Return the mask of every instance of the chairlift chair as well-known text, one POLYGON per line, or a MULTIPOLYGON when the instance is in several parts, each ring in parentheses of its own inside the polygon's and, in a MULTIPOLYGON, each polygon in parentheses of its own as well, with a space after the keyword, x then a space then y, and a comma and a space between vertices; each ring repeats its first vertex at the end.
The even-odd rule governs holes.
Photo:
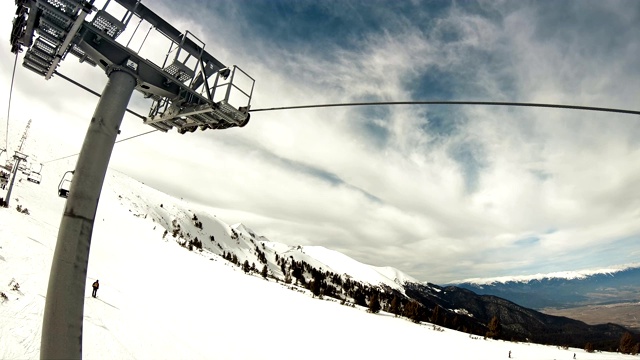
POLYGON ((27 180, 31 182, 36 184, 40 184, 42 179, 41 172, 43 166, 41 163, 39 171, 32 170, 30 174, 28 175, 27 180))
POLYGON ((27 178, 27 180, 31 182, 36 184, 40 184, 41 182, 42 177, 41 174, 34 172, 32 172, 27 178))
POLYGON ((58 191, 58 195, 63 198, 68 198, 70 187, 70 186, 74 172, 75 171, 67 171, 63 176, 59 184, 58 191))
POLYGON ((4 190, 9 180, 9 173, 0 170, 0 189, 2 189, 4 190))

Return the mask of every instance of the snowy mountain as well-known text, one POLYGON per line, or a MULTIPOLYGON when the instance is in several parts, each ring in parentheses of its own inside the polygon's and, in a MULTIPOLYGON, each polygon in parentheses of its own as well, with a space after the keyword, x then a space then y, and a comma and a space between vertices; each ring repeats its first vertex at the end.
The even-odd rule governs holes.
POLYGON ((380 268, 361 263, 341 253, 319 246, 291 246, 272 241, 258 234, 246 225, 241 223, 230 226, 220 220, 206 207, 193 205, 177 199, 162 199, 167 196, 158 191, 121 174, 113 172, 108 180, 119 190, 113 190, 121 205, 138 217, 143 217, 159 225, 166 233, 163 238, 173 240, 186 246, 190 244, 195 245, 212 254, 236 256, 238 264, 247 262, 260 270, 265 265, 270 276, 282 280, 286 277, 281 265, 286 259, 288 269, 291 261, 306 263, 319 270, 332 273, 374 286, 385 286, 403 293, 403 287, 406 282, 419 282, 397 269, 385 267, 380 268))
MULTIPOLYGON (((208 358, 241 359, 412 358, 429 354, 434 357, 489 359, 505 357, 509 351, 520 359, 568 358, 577 352, 580 359, 624 359, 628 356, 612 353, 587 353, 580 349, 490 340, 424 323, 416 324, 383 311, 371 315, 350 296, 363 289, 357 282, 364 282, 387 293, 404 294, 406 285, 415 281, 397 269, 372 267, 325 248, 312 246, 290 246, 265 239, 243 224, 230 226, 216 217, 208 208, 194 205, 155 190, 116 172, 109 172, 101 197, 95 223, 88 271, 87 290, 96 278, 102 284, 96 300, 86 295, 83 346, 83 358, 142 359, 208 358), (321 275, 334 274, 326 283, 351 282, 353 292, 347 293, 336 286, 348 307, 328 295, 320 299, 294 280, 286 281, 297 268, 301 281, 312 281, 321 275), (244 272, 242 266, 246 262, 257 270, 244 272), (267 270, 266 280, 260 272, 265 266, 267 270), (323 269, 323 274, 305 269, 323 269)), ((44 168, 42 184, 38 185, 24 181, 17 182, 10 208, 0 210, 0 290, 5 296, 0 302, 0 359, 37 358, 48 276, 64 200, 57 197, 56 187, 65 166, 44 168), (29 213, 16 211, 18 205, 29 213)), ((434 286, 427 289, 436 293, 442 290, 434 286)))
POLYGON ((478 294, 493 295, 507 299, 529 308, 540 309, 549 307, 562 308, 568 308, 577 306, 640 302, 640 266, 636 264, 607 269, 530 275, 532 276, 522 276, 479 279, 468 279, 452 284, 473 291, 478 294))
POLYGON ((638 268, 640 268, 640 264, 629 264, 603 269, 557 272, 542 274, 508 276, 488 278, 472 278, 451 282, 451 284, 468 283, 472 283, 478 285, 491 285, 497 283, 501 283, 520 282, 525 283, 533 281, 552 280, 575 280, 573 279, 582 280, 594 276, 602 275, 609 276, 613 276, 617 273, 638 268))

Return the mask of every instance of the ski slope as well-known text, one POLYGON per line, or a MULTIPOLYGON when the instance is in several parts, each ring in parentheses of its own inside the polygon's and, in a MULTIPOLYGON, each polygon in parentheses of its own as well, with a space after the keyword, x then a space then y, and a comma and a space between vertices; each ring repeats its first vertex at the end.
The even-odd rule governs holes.
MULTIPOLYGON (((495 359, 506 358, 511 350, 513 359, 572 359, 575 352, 578 359, 631 359, 638 358, 612 353, 587 353, 582 350, 472 338, 467 334, 446 329, 437 331, 431 324, 414 324, 386 313, 368 314, 364 308, 343 306, 334 300, 313 298, 306 290, 245 273, 219 256, 222 251, 233 250, 252 260, 252 246, 263 244, 268 256, 274 252, 291 254, 342 273, 375 283, 379 281, 398 284, 408 279, 395 269, 370 267, 326 248, 308 246, 299 248, 268 241, 245 226, 229 226, 202 207, 198 207, 157 191, 116 172, 109 172, 101 198, 95 224, 88 270, 84 316, 83 357, 87 359, 360 359, 495 359), (181 224, 181 232, 201 237, 208 250, 189 251, 178 244, 179 239, 163 233, 174 221, 181 224), (91 283, 98 278, 101 285, 96 299, 90 298, 91 283), (194 212, 203 224, 203 231, 192 225, 194 212), (203 238, 210 234, 215 237, 215 243, 203 238)), ((23 180, 16 185, 10 209, 0 209, 0 290, 9 298, 0 304, 0 359, 34 359, 39 357, 41 326, 49 271, 64 201, 56 196, 57 182, 64 169, 51 166, 44 170, 42 185, 36 185, 23 180), (30 215, 21 214, 14 209, 19 204, 29 209, 30 215), (15 282, 20 283, 19 291, 10 289, 15 282)), ((269 268, 273 274, 280 270, 269 268)))

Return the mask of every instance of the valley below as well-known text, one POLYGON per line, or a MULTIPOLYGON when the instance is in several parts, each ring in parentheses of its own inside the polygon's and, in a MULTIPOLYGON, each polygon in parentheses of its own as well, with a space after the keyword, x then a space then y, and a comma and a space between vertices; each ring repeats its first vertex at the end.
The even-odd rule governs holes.
POLYGON ((633 303, 625 303, 601 305, 593 305, 562 309, 552 308, 544 308, 539 311, 550 315, 563 316, 579 320, 591 325, 607 323, 615 323, 623 326, 633 331, 640 332, 640 301, 633 303))

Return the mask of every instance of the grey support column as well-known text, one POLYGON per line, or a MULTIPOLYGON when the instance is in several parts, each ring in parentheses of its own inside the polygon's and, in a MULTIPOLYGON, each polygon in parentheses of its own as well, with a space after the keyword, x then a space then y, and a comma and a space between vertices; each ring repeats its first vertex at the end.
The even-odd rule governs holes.
POLYGON ((108 80, 90 123, 76 166, 74 176, 60 226, 48 285, 43 322, 40 355, 41 359, 80 359, 82 355, 83 314, 87 269, 93 226, 99 199, 107 168, 119 128, 136 83, 136 79, 126 71, 116 70, 110 73, 108 80))

